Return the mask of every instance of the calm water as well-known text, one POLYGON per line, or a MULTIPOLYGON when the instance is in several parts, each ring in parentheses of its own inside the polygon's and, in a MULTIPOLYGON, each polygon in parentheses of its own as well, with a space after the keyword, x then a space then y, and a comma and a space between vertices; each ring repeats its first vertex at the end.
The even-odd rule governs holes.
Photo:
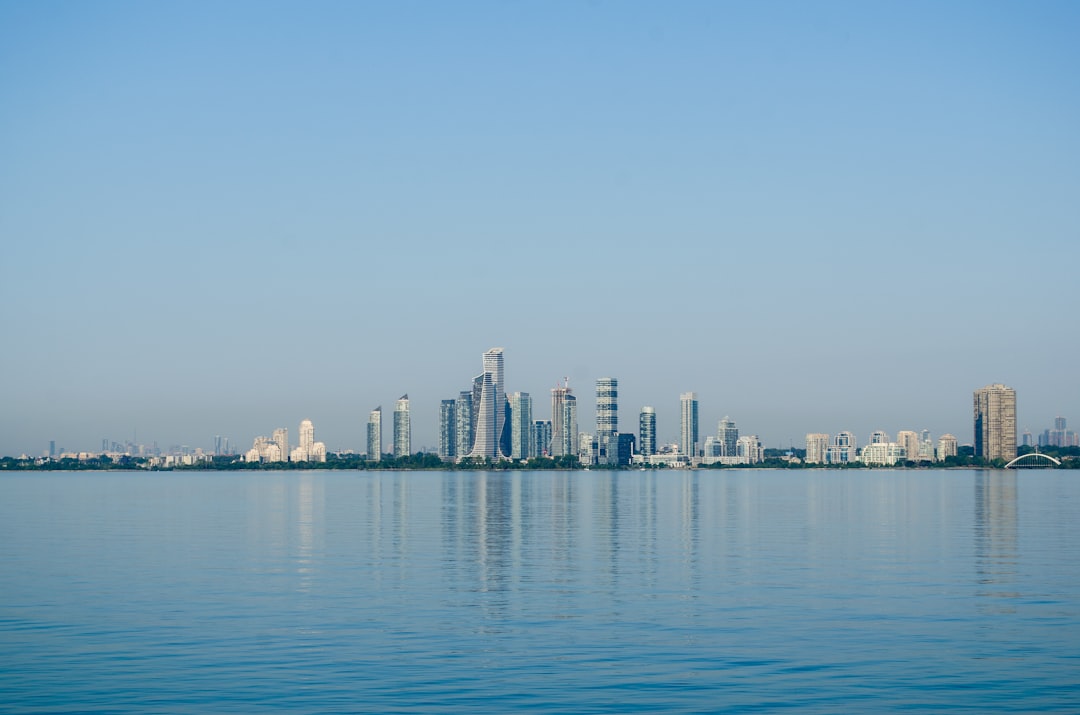
POLYGON ((1080 475, 1074 472, 705 471, 701 472, 337 473, 26 474, 0 477, 0 709, 17 712, 508 712, 678 712, 1080 711, 1080 475))

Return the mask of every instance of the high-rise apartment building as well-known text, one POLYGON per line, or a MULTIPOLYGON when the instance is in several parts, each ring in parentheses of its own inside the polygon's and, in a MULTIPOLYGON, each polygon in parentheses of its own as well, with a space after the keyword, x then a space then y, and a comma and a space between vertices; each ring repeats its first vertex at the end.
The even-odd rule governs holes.
POLYGON ((533 431, 533 436, 530 445, 530 457, 544 457, 549 456, 549 452, 552 439, 552 420, 535 420, 532 427, 533 431))
POLYGON ((370 412, 367 427, 367 459, 373 461, 380 461, 382 454, 381 420, 382 414, 381 405, 370 412))
POLYGON ((440 401, 439 416, 439 431, 438 454, 442 460, 452 460, 456 455, 456 432, 457 428, 456 413, 456 402, 452 399, 445 399, 440 401))
POLYGON ((511 429, 510 450, 510 457, 517 460, 528 459, 532 450, 531 446, 533 421, 532 416, 532 401, 529 393, 519 392, 514 392, 509 397, 511 429))
POLYGON ((1016 408, 1016 391, 1002 384, 992 384, 974 391, 974 422, 975 456, 988 460, 1001 459, 1009 462, 1016 457, 1017 451, 1016 408))
POLYGON ((598 379, 596 383, 596 395, 597 403, 596 412, 597 430, 596 434, 597 448, 597 461, 601 464, 613 465, 618 463, 618 419, 617 415, 618 387, 618 381, 614 378, 607 377, 598 379))
POLYGON ((936 457, 937 461, 944 461, 949 457, 956 457, 958 453, 958 442, 955 436, 951 434, 944 434, 939 437, 937 445, 936 457))
MULTIPOLYGON (((299 430, 299 446, 305 456, 310 453, 314 443, 314 427, 312 421, 305 419, 300 423, 299 430)), ((307 461, 306 458, 302 461, 307 461)))
POLYGON ((455 454, 459 459, 470 454, 473 447, 473 431, 474 427, 472 391, 461 391, 455 405, 456 429, 455 437, 456 441, 455 454))
POLYGON ((916 432, 908 430, 903 430, 898 432, 896 441, 904 450, 904 459, 911 461, 918 461, 920 452, 920 443, 919 436, 916 432))
POLYGON ((687 392, 680 395, 681 417, 680 448, 682 453, 692 459, 697 456, 699 441, 698 402, 695 392, 687 392))
POLYGON ((314 427, 312 421, 305 419, 299 425, 299 445, 289 453, 288 459, 294 462, 306 462, 310 461, 321 462, 326 462, 326 448, 324 443, 314 441, 314 427))
POLYGON ((393 454, 395 458, 408 457, 411 452, 411 434, 410 405, 408 395, 406 394, 396 401, 395 409, 393 415, 393 454))
MULTIPOLYGON (((288 432, 287 428, 276 428, 272 434, 272 440, 277 446, 282 460, 288 460, 290 453, 288 439, 288 432)), ((313 425, 312 430, 311 440, 313 443, 313 425)))
POLYGON ((737 456, 737 445, 739 437, 738 429, 735 422, 731 420, 727 415, 718 424, 717 440, 720 444, 721 456, 730 457, 737 456))
POLYGON ((829 435, 824 433, 808 433, 806 436, 806 449, 805 462, 809 464, 816 464, 825 463, 829 441, 829 435))
POLYGON ((577 455, 578 449, 577 416, 576 399, 568 385, 552 388, 552 437, 550 451, 550 456, 577 455))
POLYGON ((641 410, 639 417, 639 442, 638 446, 640 454, 646 456, 650 456, 656 453, 657 446, 656 439, 656 418, 655 409, 651 406, 644 406, 641 410))
POLYGON ((498 459, 506 455, 502 450, 503 432, 506 427, 506 398, 503 373, 504 367, 503 348, 492 348, 483 354, 483 373, 474 380, 473 400, 474 416, 474 434, 473 447, 468 456, 480 458, 498 459))

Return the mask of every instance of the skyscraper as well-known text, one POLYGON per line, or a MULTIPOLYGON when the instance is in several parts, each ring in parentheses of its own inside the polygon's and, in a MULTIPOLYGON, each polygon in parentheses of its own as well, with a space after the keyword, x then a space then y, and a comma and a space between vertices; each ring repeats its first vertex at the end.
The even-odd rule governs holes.
POLYGON ((727 415, 718 423, 718 431, 717 440, 720 444, 721 456, 730 457, 737 456, 737 445, 739 438, 738 429, 735 422, 731 420, 727 415))
POLYGON ((367 459, 373 461, 380 461, 382 453, 381 428, 381 415, 382 417, 381 405, 370 412, 367 427, 367 459))
POLYGON ((617 413, 618 381, 614 378, 607 377, 598 379, 596 383, 596 393, 597 405, 596 409, 597 431, 596 436, 599 463, 612 465, 617 464, 618 450, 618 424, 617 413))
POLYGON ((639 446, 640 454, 646 456, 650 456, 656 453, 656 418, 655 409, 651 406, 644 406, 641 411, 639 417, 639 446))
POLYGON ((474 441, 469 456, 480 458, 498 459, 506 455, 501 448, 506 420, 506 400, 503 371, 503 348, 492 348, 483 354, 483 373, 474 380, 473 400, 474 416, 474 441))
MULTIPOLYGON (((278 446, 280 454, 280 459, 287 462, 290 454, 288 440, 288 432, 287 428, 276 428, 272 434, 272 441, 278 446)), ((312 430, 311 441, 314 442, 313 433, 313 425, 312 430)))
MULTIPOLYGON (((299 430, 299 446, 303 454, 309 456, 314 443, 314 429, 312 421, 305 419, 300 423, 299 430)), ((308 461, 305 455, 305 459, 301 461, 308 461)))
POLYGON ((550 446, 552 441, 552 420, 537 420, 533 422, 533 436, 530 447, 530 457, 545 457, 549 455, 550 446))
POLYGON ((455 454, 459 459, 470 454, 473 446, 473 432, 474 428, 473 415, 473 400, 471 391, 461 391, 455 405, 456 418, 456 441, 455 454))
POLYGON ((445 399, 440 402, 439 419, 439 456, 444 460, 452 460, 456 455, 456 404, 454 399, 445 399))
POLYGON ((409 399, 407 393, 397 400, 393 416, 393 454, 395 458, 408 457, 411 452, 411 428, 409 408, 409 399))
POLYGON ((698 401, 694 392, 687 392, 680 395, 681 417, 680 450, 691 459, 697 456, 697 449, 699 442, 698 401))
POLYGON ((510 447, 511 445, 510 458, 519 460, 529 458, 531 452, 532 430, 532 401, 529 393, 515 392, 509 396, 511 431, 510 447))
POLYGON ((805 462, 809 464, 818 463, 825 463, 829 439, 829 435, 824 433, 807 433, 805 442, 806 446, 805 462))
POLYGON ((1002 384, 993 384, 974 391, 974 422, 975 456, 988 460, 1001 459, 1007 461, 1014 459, 1017 453, 1016 410, 1016 391, 1002 384))
POLYGON ((578 450, 577 416, 576 399, 568 385, 552 388, 552 438, 550 450, 550 456, 576 455, 578 450))

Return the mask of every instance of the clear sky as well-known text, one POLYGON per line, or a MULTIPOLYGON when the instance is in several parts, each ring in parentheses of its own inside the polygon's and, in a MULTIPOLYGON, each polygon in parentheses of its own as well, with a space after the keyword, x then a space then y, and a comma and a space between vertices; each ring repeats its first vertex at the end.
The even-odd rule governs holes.
POLYGON ((1080 3, 1074 2, 177 2, 3 2, 0 11, 0 454, 40 454, 52 439, 67 449, 98 449, 103 438, 209 447, 217 433, 246 449, 254 436, 310 418, 328 448, 363 450, 367 412, 406 393, 412 398, 414 447, 434 446, 438 401, 469 387, 489 346, 505 347, 507 389, 533 393, 537 419, 550 414, 549 389, 566 376, 580 397, 582 429, 593 423, 595 378, 620 379, 620 427, 635 432, 641 405, 656 406, 660 439, 677 439, 679 393, 699 393, 703 440, 725 414, 770 446, 801 445, 806 432, 929 429, 971 442, 971 391, 993 381, 1017 388, 1020 427, 1041 432, 1060 413, 1080 428, 1080 271, 1080 3))

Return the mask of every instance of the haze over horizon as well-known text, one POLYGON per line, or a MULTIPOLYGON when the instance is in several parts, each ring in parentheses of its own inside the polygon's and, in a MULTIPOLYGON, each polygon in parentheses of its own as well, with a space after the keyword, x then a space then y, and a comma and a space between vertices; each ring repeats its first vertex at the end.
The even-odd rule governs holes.
POLYGON ((0 228, 4 273, 0 286, 0 455, 41 454, 52 440, 71 450, 97 450, 103 438, 208 448, 219 434, 241 451, 257 436, 310 419, 329 450, 364 450, 367 412, 410 394, 414 447, 435 446, 438 402, 468 388, 488 347, 506 348, 506 389, 532 393, 536 419, 549 417, 549 389, 567 377, 579 400, 581 430, 592 431, 596 377, 618 377, 620 429, 636 432, 640 407, 655 406, 661 442, 677 439, 679 393, 699 393, 702 440, 726 414, 770 447, 800 446, 807 432, 922 430, 971 442, 972 390, 997 381, 1017 389, 1019 431, 1040 432, 1059 414, 1080 425, 1077 259, 1080 255, 1080 5, 1068 2, 562 3, 25 3, 0 1, 0 228))

